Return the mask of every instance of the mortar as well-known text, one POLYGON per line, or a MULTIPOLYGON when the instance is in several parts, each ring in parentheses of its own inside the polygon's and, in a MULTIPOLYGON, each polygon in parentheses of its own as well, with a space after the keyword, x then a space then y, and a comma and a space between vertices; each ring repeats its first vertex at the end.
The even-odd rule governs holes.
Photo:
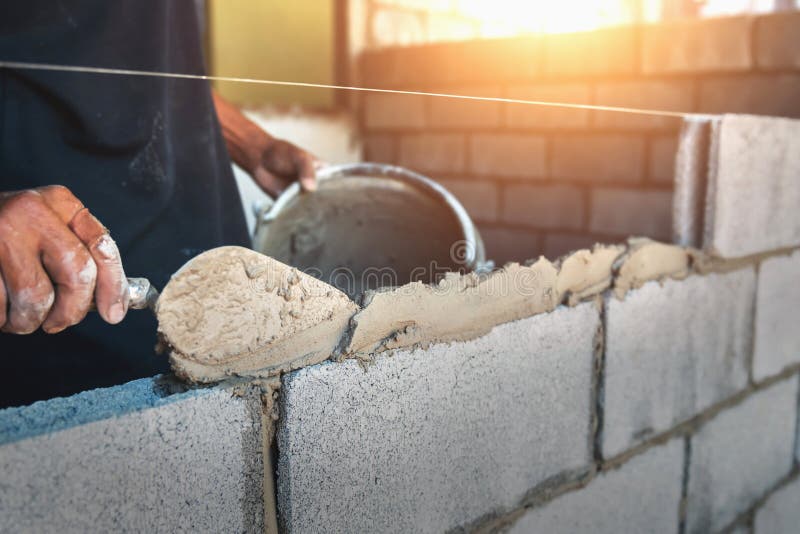
POLYGON ((479 233, 461 203, 441 185, 423 176, 399 167, 370 163, 329 166, 318 173, 318 191, 304 194, 296 182, 281 194, 274 204, 259 215, 253 241, 254 249, 333 285, 353 298, 365 290, 402 285, 412 281, 434 283, 447 271, 487 270, 484 247, 479 233))

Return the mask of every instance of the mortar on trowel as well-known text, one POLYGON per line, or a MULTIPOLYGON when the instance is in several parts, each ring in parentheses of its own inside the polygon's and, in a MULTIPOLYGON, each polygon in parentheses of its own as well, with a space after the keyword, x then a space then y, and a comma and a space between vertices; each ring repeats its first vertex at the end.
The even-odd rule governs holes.
POLYGON ((238 247, 223 247, 207 251, 189 261, 167 284, 157 304, 160 339, 170 354, 170 364, 177 375, 192 382, 208 383, 231 377, 266 377, 327 359, 339 349, 351 319, 359 309, 352 299, 364 290, 401 285, 413 280, 431 284, 447 271, 487 270, 481 238, 461 204, 439 184, 402 168, 373 164, 357 164, 325 168, 318 176, 318 190, 312 194, 301 194, 297 183, 282 194, 271 208, 261 213, 254 239, 254 251, 238 247))
POLYGON ((259 215, 253 241, 254 249, 337 287, 352 298, 369 289, 402 285, 412 281, 435 283, 445 272, 482 270, 486 268, 484 248, 481 238, 469 216, 458 200, 443 187, 430 179, 400 167, 371 163, 363 163, 327 167, 318 174, 318 190, 312 194, 302 194, 298 183, 289 187, 274 204, 259 215))

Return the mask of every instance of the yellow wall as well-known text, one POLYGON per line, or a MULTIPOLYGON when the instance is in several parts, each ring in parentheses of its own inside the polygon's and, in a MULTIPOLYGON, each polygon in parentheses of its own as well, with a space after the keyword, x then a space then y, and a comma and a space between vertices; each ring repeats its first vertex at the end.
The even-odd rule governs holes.
MULTIPOLYGON (((212 73, 216 75, 332 84, 334 80, 334 19, 333 0, 208 0, 208 55, 212 73)), ((268 86, 227 82, 216 82, 215 87, 223 96, 240 105, 293 104, 319 108, 332 107, 334 96, 332 90, 268 86)))

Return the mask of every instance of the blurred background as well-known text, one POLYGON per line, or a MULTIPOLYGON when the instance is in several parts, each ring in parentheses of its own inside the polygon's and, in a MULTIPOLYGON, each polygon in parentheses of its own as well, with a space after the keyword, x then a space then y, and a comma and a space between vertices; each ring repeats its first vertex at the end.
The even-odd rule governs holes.
MULTIPOLYGON (((210 72, 215 75, 615 106, 699 113, 749 113, 800 118, 800 0, 492 0, 197 0, 210 72)), ((273 134, 292 140, 330 162, 373 161, 402 165, 440 181, 464 203, 483 235, 489 257, 500 263, 544 255, 551 258, 596 242, 615 242, 635 234, 670 241, 673 168, 681 120, 652 116, 403 95, 372 94, 333 90, 219 83, 215 87, 273 134)), ((237 172, 251 226, 253 206, 266 200, 243 174, 237 172)))

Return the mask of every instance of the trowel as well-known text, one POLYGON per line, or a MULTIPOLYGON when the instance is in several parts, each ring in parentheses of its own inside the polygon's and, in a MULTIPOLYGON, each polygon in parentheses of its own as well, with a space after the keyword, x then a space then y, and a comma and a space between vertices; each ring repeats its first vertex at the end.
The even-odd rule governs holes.
MULTIPOLYGON (((128 284, 129 309, 148 309, 155 314, 155 306, 159 296, 159 292, 154 288, 148 279, 144 278, 131 278, 127 278, 128 284)), ((91 306, 91 310, 97 310, 94 301, 91 306)))

